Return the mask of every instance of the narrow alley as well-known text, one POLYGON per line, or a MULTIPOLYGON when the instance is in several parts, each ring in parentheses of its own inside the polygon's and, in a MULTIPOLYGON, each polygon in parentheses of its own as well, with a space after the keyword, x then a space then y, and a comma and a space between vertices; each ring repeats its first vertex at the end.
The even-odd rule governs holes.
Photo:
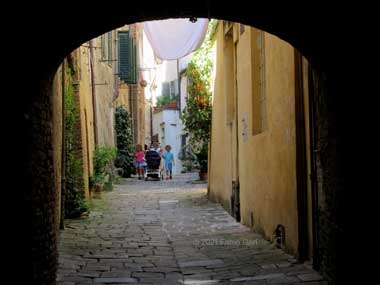
POLYGON ((172 181, 145 181, 134 178, 124 179, 122 183, 115 185, 114 191, 101 192, 101 197, 93 197, 90 215, 81 218, 65 220, 65 230, 60 231, 59 252, 59 267, 57 277, 58 284, 124 284, 128 283, 151 284, 307 284, 326 284, 319 275, 308 266, 298 263, 296 259, 280 250, 247 227, 237 222, 220 205, 207 200, 207 184, 199 181, 193 172, 174 176, 172 181))
MULTIPOLYGON (((352 149, 345 153, 345 129, 356 125, 350 123, 358 108, 344 109, 342 103, 347 100, 348 79, 354 78, 349 58, 358 51, 344 54, 352 44, 351 29, 344 44, 341 30, 348 30, 343 21, 336 24, 336 15, 310 9, 295 14, 297 6, 289 13, 275 13, 268 3, 268 9, 245 8, 242 0, 227 6, 208 1, 182 2, 161 1, 148 4, 141 2, 136 9, 129 2, 115 6, 101 17, 89 12, 74 16, 74 6, 60 17, 54 12, 51 22, 63 27, 56 27, 43 17, 44 25, 34 27, 17 46, 28 46, 26 65, 13 63, 6 66, 21 66, 29 72, 20 82, 8 84, 22 96, 13 96, 14 90, 5 96, 18 98, 11 107, 20 111, 15 120, 8 121, 12 132, 4 132, 17 149, 5 153, 12 155, 12 163, 5 166, 16 174, 17 192, 15 199, 5 201, 11 206, 12 223, 19 232, 11 236, 24 238, 16 247, 20 253, 13 253, 15 267, 27 281, 17 283, 42 285, 103 284, 340 284, 354 272, 344 265, 350 252, 343 241, 347 241, 346 223, 346 211, 358 214, 345 204, 350 176, 352 149)), ((11 58, 19 58, 24 51, 11 58)))

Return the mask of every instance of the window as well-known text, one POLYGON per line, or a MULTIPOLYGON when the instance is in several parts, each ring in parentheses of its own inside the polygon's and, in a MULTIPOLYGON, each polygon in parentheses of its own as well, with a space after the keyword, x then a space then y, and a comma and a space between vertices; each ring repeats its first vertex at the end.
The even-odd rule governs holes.
POLYGON ((137 82, 136 54, 136 46, 133 39, 129 37, 129 31, 118 31, 119 55, 119 76, 121 80, 128 84, 136 84, 137 82))
POLYGON ((112 43, 112 31, 111 31, 109 32, 108 33, 108 62, 111 66, 112 64, 112 57, 113 53, 112 50, 113 52, 112 43))
POLYGON ((101 60, 105 60, 106 56, 106 48, 105 39, 105 35, 103 35, 105 34, 101 35, 101 60))

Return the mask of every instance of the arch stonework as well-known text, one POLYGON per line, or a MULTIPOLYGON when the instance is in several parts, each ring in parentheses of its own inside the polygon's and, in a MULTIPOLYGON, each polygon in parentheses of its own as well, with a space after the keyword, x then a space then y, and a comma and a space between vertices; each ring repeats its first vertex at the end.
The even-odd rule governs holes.
POLYGON ((21 142, 23 147, 17 150, 17 158, 18 176, 21 191, 16 194, 23 200, 22 207, 28 210, 21 218, 18 230, 22 236, 28 237, 20 248, 20 254, 24 257, 18 264, 28 272, 25 277, 37 284, 53 284, 55 279, 57 250, 57 233, 55 225, 55 208, 57 204, 54 186, 52 122, 52 82, 55 72, 65 56, 84 42, 105 32, 126 24, 147 20, 177 17, 207 17, 239 22, 262 29, 279 37, 298 48, 325 79, 322 101, 323 113, 321 120, 321 139, 329 145, 321 152, 321 175, 324 175, 322 187, 328 193, 333 194, 326 207, 325 228, 320 229, 325 241, 321 263, 321 271, 331 280, 338 280, 340 272, 339 264, 343 258, 342 249, 336 245, 343 232, 342 223, 337 217, 343 217, 342 207, 343 201, 342 195, 344 171, 342 162, 345 157, 342 148, 338 147, 343 141, 343 118, 348 117, 338 106, 339 101, 346 96, 344 81, 348 72, 344 67, 346 62, 348 38, 347 25, 352 26, 348 18, 336 18, 337 12, 330 7, 321 5, 314 7, 312 11, 306 7, 291 5, 284 7, 274 7, 274 3, 254 6, 247 0, 237 0, 227 4, 211 1, 195 1, 161 1, 139 6, 131 6, 128 1, 107 4, 106 12, 100 8, 96 11, 84 10, 80 11, 73 6, 63 6, 59 9, 43 10, 43 21, 36 21, 32 15, 18 18, 31 32, 15 39, 15 47, 12 52, 17 63, 24 66, 23 70, 30 68, 30 72, 17 91, 19 95, 15 103, 21 112, 17 124, 17 139, 21 142), (19 57, 24 43, 28 43, 27 55, 29 60, 19 57), (31 255, 25 255, 31 249, 31 255))

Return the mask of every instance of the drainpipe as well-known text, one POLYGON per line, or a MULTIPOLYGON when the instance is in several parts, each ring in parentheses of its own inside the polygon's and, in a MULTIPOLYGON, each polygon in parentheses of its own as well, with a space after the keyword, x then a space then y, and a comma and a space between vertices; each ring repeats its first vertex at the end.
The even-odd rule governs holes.
POLYGON ((117 33, 116 31, 115 36, 113 49, 114 53, 114 57, 113 66, 115 92, 115 96, 114 100, 116 100, 119 96, 119 89, 118 70, 118 63, 119 65, 118 59, 119 61, 118 54, 118 40, 117 33))
POLYGON ((89 40, 90 56, 90 62, 91 82, 92 97, 93 105, 93 117, 94 135, 94 139, 95 145, 98 145, 98 139, 97 120, 97 111, 96 96, 95 77, 95 73, 94 69, 95 65, 95 60, 94 51, 93 40, 89 40))
POLYGON ((65 166, 66 162, 66 153, 65 132, 65 126, 66 128, 65 119, 65 66, 65 58, 62 64, 62 84, 61 82, 62 88, 62 92, 61 96, 62 104, 62 129, 61 148, 62 146, 61 153, 61 204, 60 225, 60 229, 64 229, 65 198, 66 182, 65 175, 66 170, 65 166))
POLYGON ((310 176, 311 182, 312 204, 312 218, 313 240, 313 268, 318 271, 320 270, 319 245, 319 226, 318 199, 319 201, 318 194, 317 167, 316 157, 318 152, 317 147, 317 140, 316 111, 316 96, 318 96, 317 90, 315 85, 317 81, 315 77, 315 72, 309 63, 308 68, 308 89, 310 93, 309 96, 309 112, 310 144, 311 171, 310 176))
POLYGON ((295 113, 296 135, 296 180, 297 194, 298 226, 298 258, 301 262, 308 258, 308 222, 307 201, 308 203, 307 194, 307 174, 306 149, 305 124, 303 82, 303 76, 302 55, 294 48, 295 83, 295 113))

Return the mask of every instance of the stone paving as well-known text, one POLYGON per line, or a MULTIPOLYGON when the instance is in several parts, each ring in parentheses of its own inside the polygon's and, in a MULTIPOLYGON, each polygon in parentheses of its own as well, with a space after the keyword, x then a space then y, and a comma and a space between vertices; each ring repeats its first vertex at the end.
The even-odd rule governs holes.
POLYGON ((116 185, 114 191, 102 193, 101 199, 93 199, 94 206, 88 217, 72 220, 66 220, 66 228, 60 233, 59 252, 59 267, 57 277, 57 285, 79 284, 129 284, 133 283, 146 284, 319 284, 325 284, 320 275, 305 265, 299 263, 291 256, 278 249, 248 228, 238 223, 219 205, 207 200, 207 184, 197 183, 195 175, 185 174, 176 176, 170 181, 146 181, 128 178, 122 185, 116 185))

